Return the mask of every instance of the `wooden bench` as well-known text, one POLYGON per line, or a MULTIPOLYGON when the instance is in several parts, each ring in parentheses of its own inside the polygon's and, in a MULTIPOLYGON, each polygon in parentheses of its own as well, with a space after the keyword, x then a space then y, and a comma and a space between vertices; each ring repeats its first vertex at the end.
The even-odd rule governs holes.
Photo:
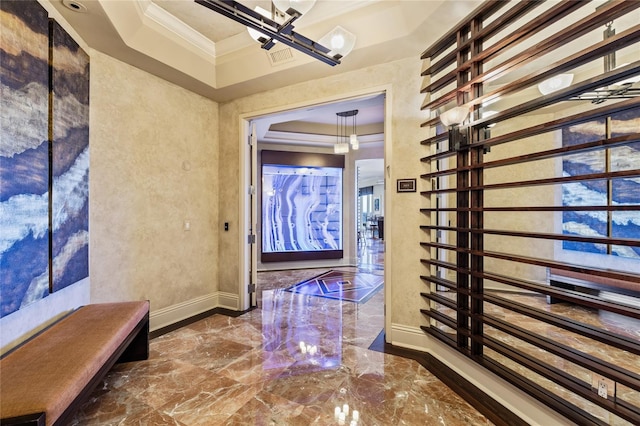
POLYGON ((0 360, 0 425, 65 425, 71 420, 75 412, 85 401, 115 363, 149 359, 149 301, 97 304, 83 306, 64 317, 5 355, 0 360))
MULTIPOLYGON (((607 291, 634 297, 640 297, 640 283, 613 278, 559 269, 551 268, 549 271, 549 284, 554 287, 584 292, 585 293, 598 295, 600 291, 607 291)), ((549 297, 549 303, 556 303, 564 301, 553 297, 549 297)))

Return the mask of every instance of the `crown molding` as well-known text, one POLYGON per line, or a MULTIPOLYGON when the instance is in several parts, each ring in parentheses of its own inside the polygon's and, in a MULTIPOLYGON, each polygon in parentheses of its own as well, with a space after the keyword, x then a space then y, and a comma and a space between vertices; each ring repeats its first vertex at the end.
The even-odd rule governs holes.
POLYGON ((149 0, 136 0, 137 6, 143 10, 143 15, 146 19, 150 20, 163 28, 181 38, 206 54, 214 58, 216 57, 216 43, 212 41, 161 7, 149 0))

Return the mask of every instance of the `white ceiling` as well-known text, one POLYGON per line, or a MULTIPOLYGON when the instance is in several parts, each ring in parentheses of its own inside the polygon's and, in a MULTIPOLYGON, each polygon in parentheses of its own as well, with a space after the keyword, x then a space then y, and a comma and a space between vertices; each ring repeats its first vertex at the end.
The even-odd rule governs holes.
MULTIPOLYGON (((441 36, 479 4, 481 0, 318 0, 311 10, 295 22, 295 31, 316 41, 338 24, 354 33, 357 39, 355 48, 338 66, 332 67, 291 49, 293 59, 285 63, 273 64, 267 52, 249 37, 245 27, 190 0, 43 0, 48 2, 63 16, 90 47, 214 100, 220 102, 313 79, 320 78, 407 57, 418 58, 428 44, 441 36), (80 12, 62 3, 74 2, 82 8, 80 12)), ((357 126, 361 146, 382 145, 384 130, 384 97, 379 95, 332 104, 314 106, 258 118, 256 122, 259 142, 330 147, 335 141, 337 112, 358 109, 357 126)), ((381 160, 370 164, 362 163, 362 174, 382 173, 381 160)), ((239 0, 244 6, 271 9, 270 0, 239 0)), ((272 51, 287 48, 276 45, 272 51)))
MULTIPOLYGON (((218 102, 223 102, 255 93, 408 57, 418 58, 427 45, 441 36, 479 4, 481 0, 319 0, 311 10, 295 22, 295 31, 316 41, 339 24, 357 36, 355 48, 339 65, 332 67, 291 48, 292 61, 273 63, 270 59, 270 51, 263 50, 249 35, 242 25, 190 0, 69 0, 82 6, 83 14, 64 6, 63 0, 46 0, 66 19, 89 46, 218 102)), ((251 7, 258 5, 270 10, 269 0, 240 0, 242 4, 251 7)))

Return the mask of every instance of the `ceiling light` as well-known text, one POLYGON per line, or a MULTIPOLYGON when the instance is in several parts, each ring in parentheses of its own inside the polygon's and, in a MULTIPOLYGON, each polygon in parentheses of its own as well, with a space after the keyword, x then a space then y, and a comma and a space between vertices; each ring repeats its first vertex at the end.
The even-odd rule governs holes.
POLYGON ((273 0, 273 3, 277 9, 283 12, 288 13, 289 10, 292 9, 302 15, 306 14, 315 4, 316 0, 273 0))
POLYGON ((263 49, 270 50, 277 40, 284 44, 332 66, 339 64, 341 58, 345 56, 344 49, 350 51, 355 43, 354 35, 343 30, 345 37, 343 49, 339 52, 331 54, 332 49, 295 32, 293 24, 302 14, 291 8, 286 12, 291 16, 285 22, 280 23, 249 8, 234 0, 195 0, 195 2, 260 33, 265 37, 259 37, 263 49), (349 33, 354 38, 350 43, 348 38, 349 33))
POLYGON ((85 5, 74 0, 63 0, 62 2, 64 6, 73 11, 80 13, 86 13, 87 9, 85 5))
POLYGON ((538 90, 544 95, 546 95, 563 89, 571 85, 573 78, 573 74, 560 74, 546 80, 542 82, 538 85, 538 90))
MULTIPOLYGON (((247 26, 247 30, 252 39, 258 42, 263 43, 270 38, 258 30, 247 26)), ((271 13, 260 6, 256 6, 254 9, 256 12, 267 18, 272 18, 271 13)))
POLYGON ((354 150, 358 150, 359 148, 359 141, 356 134, 355 133, 350 135, 350 144, 352 149, 354 150))
POLYGON ((334 153, 340 154, 349 153, 349 144, 353 150, 359 149, 359 143, 357 136, 356 116, 358 113, 358 109, 336 113, 337 118, 336 125, 336 142, 334 146, 334 153), (348 119, 350 116, 352 119, 349 126, 348 119))
POLYGON ((331 56, 337 56, 340 58, 347 56, 354 48, 356 40, 356 36, 340 26, 337 26, 319 40, 319 43, 329 48, 331 56))

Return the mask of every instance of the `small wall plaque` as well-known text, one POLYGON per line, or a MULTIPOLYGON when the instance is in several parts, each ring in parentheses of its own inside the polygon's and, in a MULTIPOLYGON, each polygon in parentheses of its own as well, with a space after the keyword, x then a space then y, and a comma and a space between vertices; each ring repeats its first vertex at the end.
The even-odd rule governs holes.
POLYGON ((416 179, 414 178, 411 178, 407 179, 397 179, 397 192, 416 192, 416 179))

